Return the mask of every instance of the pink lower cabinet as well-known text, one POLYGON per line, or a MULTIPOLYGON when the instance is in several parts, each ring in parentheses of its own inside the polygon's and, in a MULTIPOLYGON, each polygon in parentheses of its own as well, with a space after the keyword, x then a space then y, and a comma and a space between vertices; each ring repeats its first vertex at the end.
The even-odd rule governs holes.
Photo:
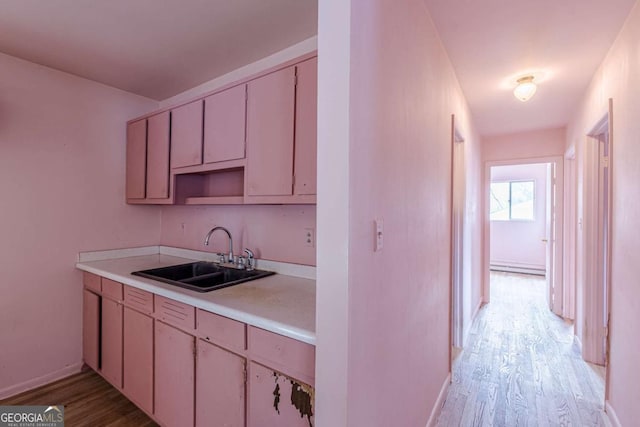
POLYGON ((248 427, 269 427, 284 426, 291 427, 313 426, 313 414, 315 367, 315 346, 251 326, 248 326, 248 349, 252 359, 249 370, 248 427))
POLYGON ((196 383, 196 427, 222 426, 227 427, 245 427, 245 375, 246 363, 245 358, 199 339, 198 346, 196 383))
POLYGON ((123 391, 132 401, 149 414, 153 413, 153 319, 149 316, 125 306, 124 313, 123 383, 123 391))
POLYGON ((93 369, 97 371, 99 368, 100 342, 100 297, 97 295, 85 289, 83 292, 83 358, 85 363, 93 369))
POLYGON ((154 387, 155 395, 154 414, 159 423, 166 427, 190 427, 194 425, 195 353, 195 337, 180 330, 159 321, 155 321, 155 345, 154 362, 155 376, 154 387))
POLYGON ((103 296, 102 301, 102 313, 101 317, 102 321, 101 352, 101 372, 105 379, 118 388, 122 388, 122 371, 123 327, 123 307, 121 303, 107 298, 103 296))
POLYGON ((313 399, 314 391, 312 387, 262 365, 252 362, 250 366, 248 389, 249 387, 249 394, 248 427, 306 427, 313 426, 313 399))

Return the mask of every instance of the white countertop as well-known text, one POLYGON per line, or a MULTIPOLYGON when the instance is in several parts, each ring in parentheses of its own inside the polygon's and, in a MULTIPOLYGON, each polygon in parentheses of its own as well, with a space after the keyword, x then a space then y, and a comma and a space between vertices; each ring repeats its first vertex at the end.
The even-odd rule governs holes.
POLYGON ((133 256, 93 261, 81 261, 76 264, 77 268, 115 281, 169 298, 239 321, 307 343, 315 345, 315 280, 280 274, 275 275, 206 293, 192 291, 146 278, 130 275, 135 271, 193 262, 196 259, 179 257, 161 254, 133 256))

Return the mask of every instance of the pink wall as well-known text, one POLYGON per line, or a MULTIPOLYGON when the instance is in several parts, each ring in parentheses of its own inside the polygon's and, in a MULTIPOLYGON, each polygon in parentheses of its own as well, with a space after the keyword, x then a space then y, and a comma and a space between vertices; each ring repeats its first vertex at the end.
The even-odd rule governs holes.
POLYGON ((535 189, 534 202, 534 221, 513 220, 509 221, 491 221, 490 258, 491 265, 498 265, 525 268, 544 270, 546 261, 546 250, 545 243, 541 240, 546 237, 546 202, 547 164, 527 164, 523 165, 503 166, 491 167, 491 182, 503 182, 525 180, 533 180, 535 189))
MULTIPOLYGON (((449 371, 450 213, 451 113, 455 113, 470 150, 478 143, 463 96, 423 1, 355 0, 348 2, 320 2, 319 49, 320 66, 319 139, 318 264, 317 344, 317 420, 325 425, 374 426, 424 426, 432 415, 449 371), (384 249, 373 252, 375 218, 384 219, 384 249), (351 38, 349 50, 334 33, 351 38), (333 110, 344 112, 349 110, 347 123, 333 110), (351 80, 345 82, 341 77, 347 70, 351 80), (327 230, 335 224, 337 232, 327 230), (334 331, 347 329, 346 335, 334 331)), ((481 170, 476 162, 474 172, 481 170)))
POLYGON ((585 136, 606 113, 609 98, 613 98, 613 159, 612 276, 610 378, 609 403, 622 425, 634 425, 640 416, 640 408, 637 403, 640 398, 640 383, 632 373, 637 372, 637 361, 640 354, 640 343, 637 332, 637 325, 640 320, 640 289, 638 282, 640 271, 637 255, 640 251, 640 243, 637 232, 640 228, 640 195, 639 191, 640 171, 638 164, 640 157, 640 145, 637 140, 640 133, 640 52, 640 6, 636 4, 616 41, 594 77, 580 106, 568 127, 567 136, 567 147, 575 145, 578 165, 580 169, 585 136))
POLYGON ((307 246, 305 228, 316 228, 316 207, 312 205, 263 205, 259 206, 171 206, 162 208, 162 233, 160 239, 162 245, 215 252, 228 252, 228 239, 224 233, 214 234, 208 248, 203 245, 205 234, 215 226, 223 226, 229 229, 234 240, 234 252, 240 255, 245 247, 251 249, 257 258, 311 265, 315 265, 315 246, 307 246))
POLYGON ((79 251, 139 246, 157 243, 159 238, 160 210, 154 207, 131 207, 124 204, 125 154, 125 121, 155 107, 155 102, 64 73, 0 54, 0 192, 4 200, 0 215, 1 232, 0 253, 1 264, 0 301, 0 398, 49 381, 79 369, 81 361, 81 275, 74 267, 79 251))
POLYGON ((484 137, 482 143, 482 155, 484 161, 494 161, 557 156, 564 156, 565 150, 565 142, 566 132, 564 128, 558 128, 503 135, 484 137))

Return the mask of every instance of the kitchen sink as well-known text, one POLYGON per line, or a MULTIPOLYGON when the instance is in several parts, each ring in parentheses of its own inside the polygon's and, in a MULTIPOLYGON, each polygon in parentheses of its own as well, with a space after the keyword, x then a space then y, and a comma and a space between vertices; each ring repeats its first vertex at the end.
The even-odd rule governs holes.
POLYGON ((192 290, 199 292, 207 292, 261 278, 275 274, 274 272, 259 270, 242 270, 218 265, 214 263, 201 261, 185 264, 139 271, 133 272, 133 275, 144 277, 192 290))

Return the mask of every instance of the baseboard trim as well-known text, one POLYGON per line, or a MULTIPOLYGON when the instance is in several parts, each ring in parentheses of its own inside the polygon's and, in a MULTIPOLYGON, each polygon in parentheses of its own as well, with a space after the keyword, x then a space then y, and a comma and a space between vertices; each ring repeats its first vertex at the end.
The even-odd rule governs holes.
POLYGON ((0 399, 5 399, 16 395, 67 377, 76 373, 80 372, 84 363, 80 362, 54 372, 5 388, 0 390, 0 399))
POLYGON ((612 425, 612 427, 622 427, 622 425, 619 420, 615 411, 608 400, 605 403, 605 411, 612 425))
POLYGON ((451 381, 451 373, 449 373, 446 378, 442 386, 436 402, 432 410, 428 421, 425 427, 433 427, 436 425, 438 417, 441 411, 444 404, 451 381))
POLYGON ((473 324, 475 320, 478 315, 481 308, 485 303, 483 299, 481 298, 474 310, 471 317, 470 321, 466 326, 465 330, 463 332, 462 342, 463 348, 466 346, 467 340, 468 335, 473 324))

